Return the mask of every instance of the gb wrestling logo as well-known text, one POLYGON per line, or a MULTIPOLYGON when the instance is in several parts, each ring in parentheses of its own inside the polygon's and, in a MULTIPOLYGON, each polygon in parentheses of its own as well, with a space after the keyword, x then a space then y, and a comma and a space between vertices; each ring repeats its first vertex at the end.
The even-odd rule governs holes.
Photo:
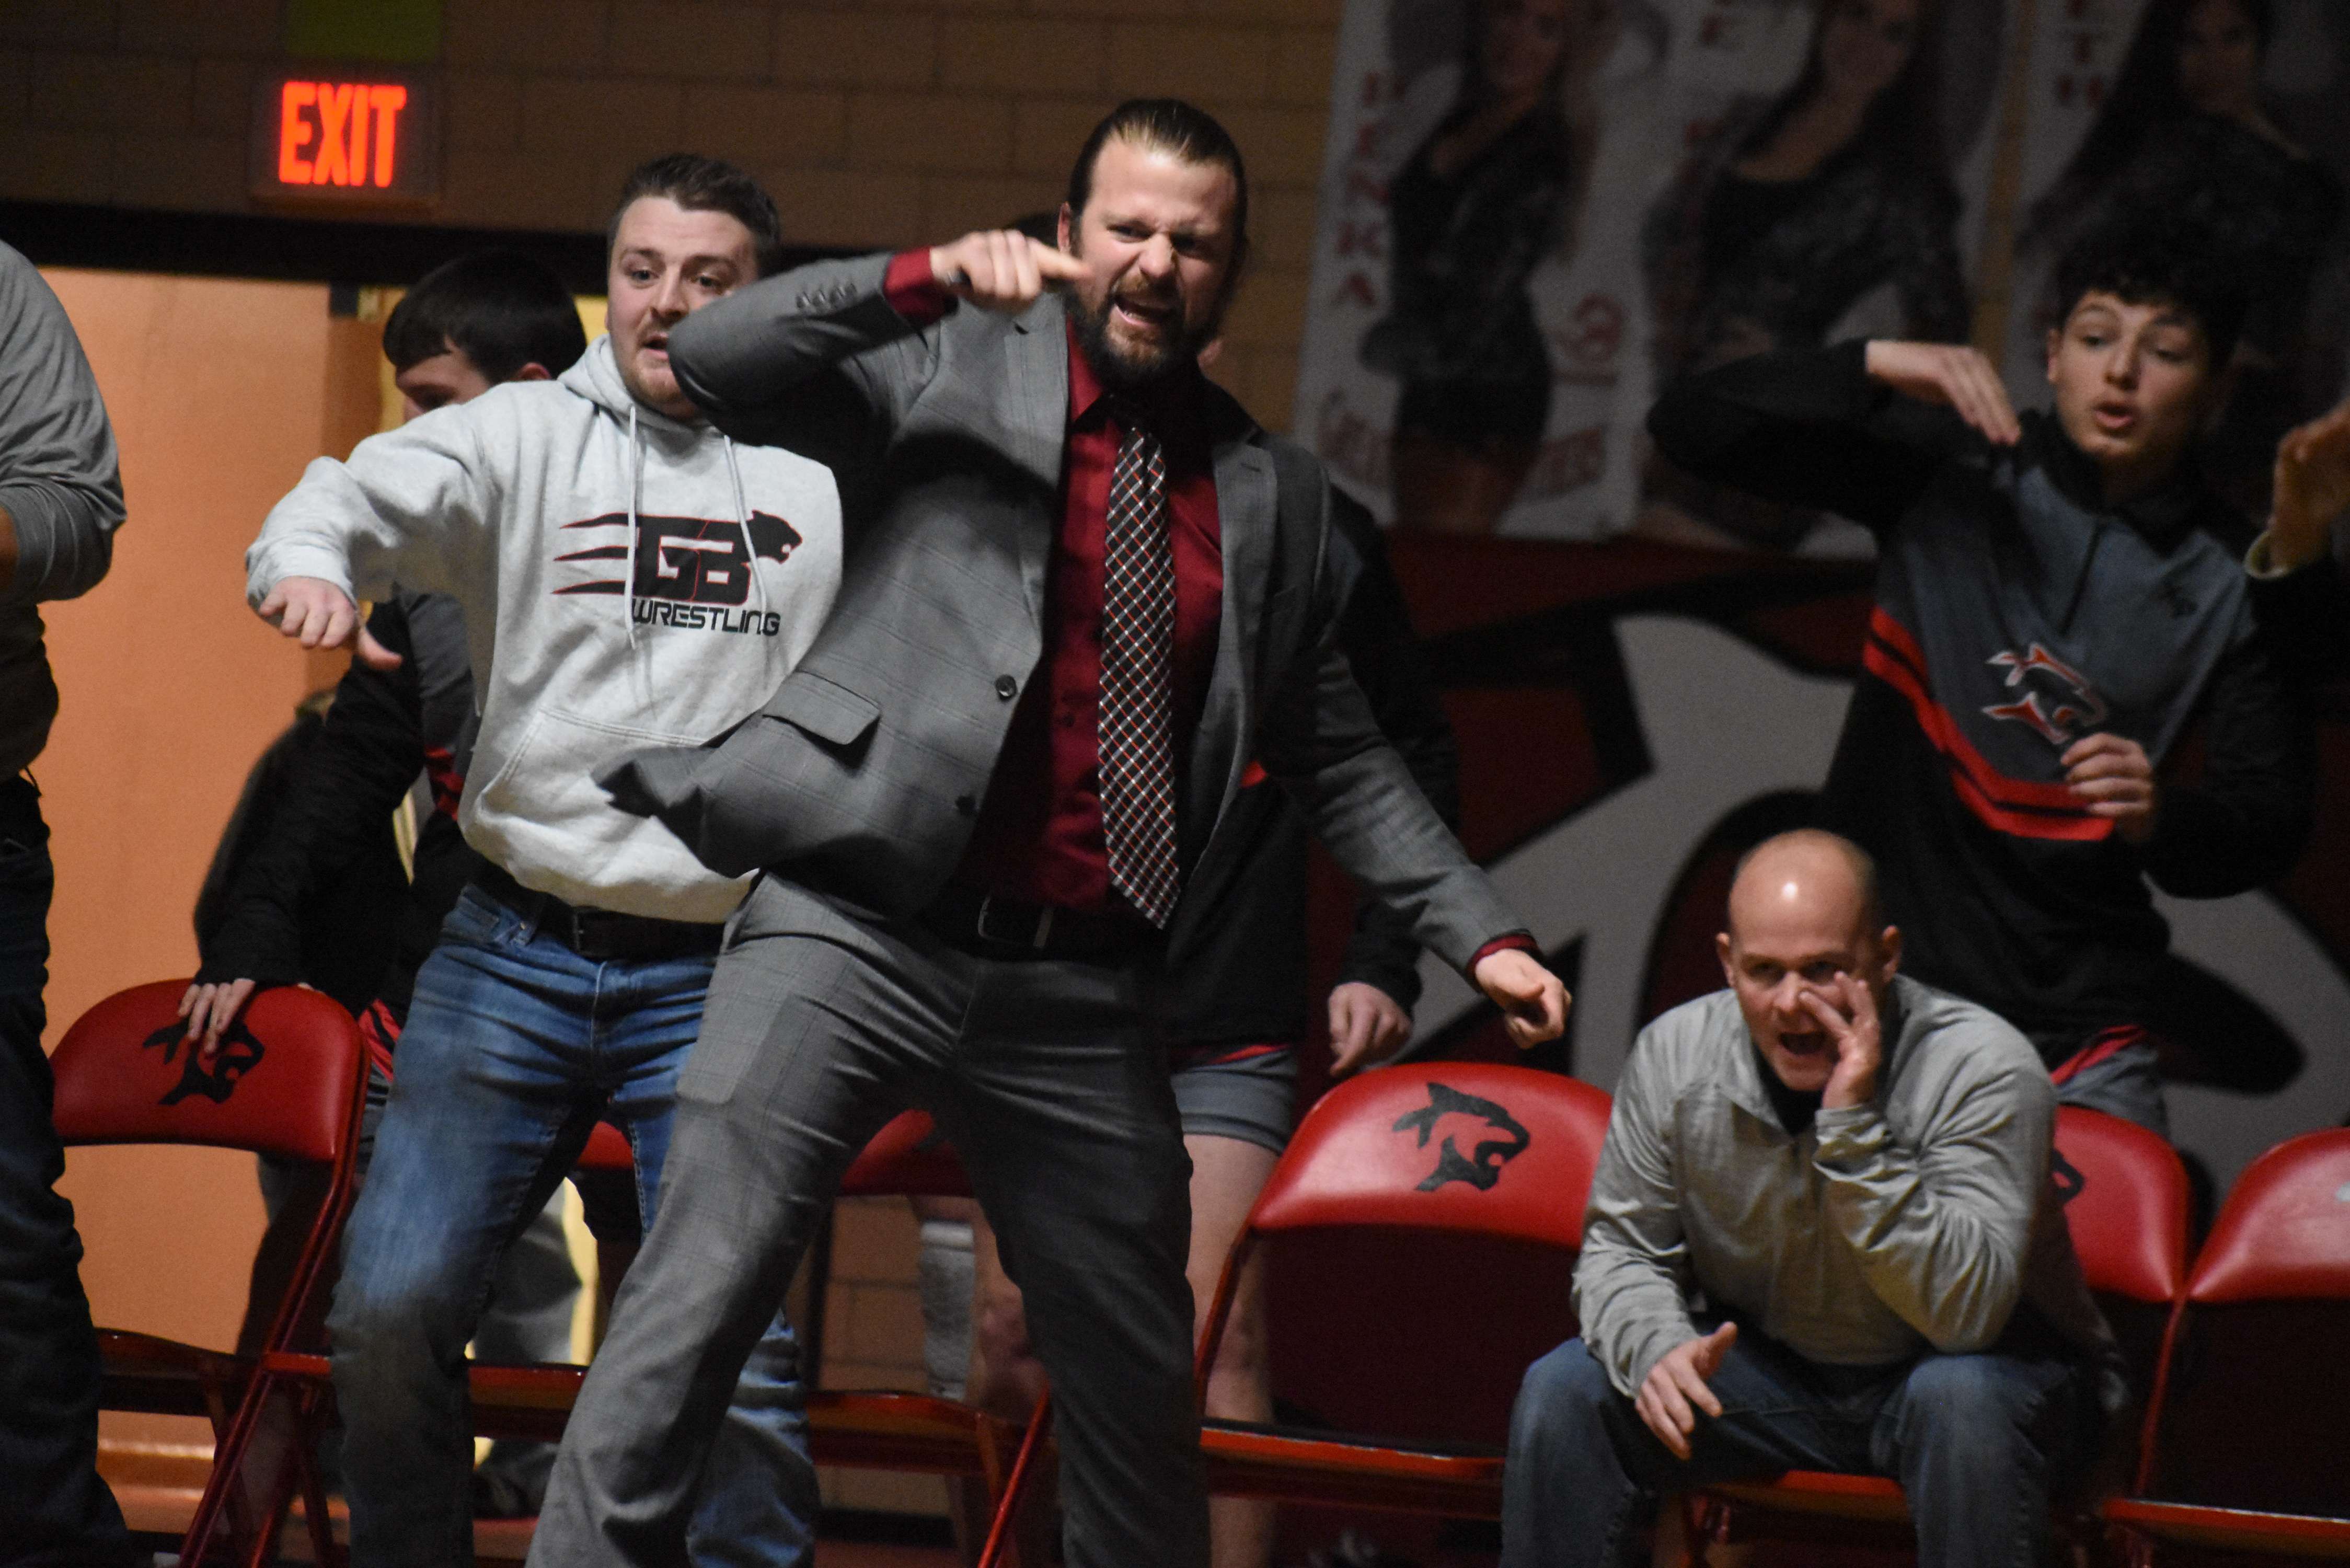
POLYGON ((1417 1131, 1417 1147, 1425 1148, 1444 1117, 1456 1115, 1471 1117, 1501 1136, 1469 1135, 1476 1138, 1471 1155, 1464 1156, 1449 1131, 1442 1138, 1436 1166, 1417 1189, 1423 1192, 1433 1191, 1451 1181, 1462 1181, 1484 1191, 1494 1188, 1504 1166, 1531 1145, 1531 1133, 1497 1103, 1461 1092, 1440 1083, 1430 1082, 1429 1106, 1405 1115, 1393 1124, 1394 1132, 1417 1131))
MULTIPOLYGON (((218 1104, 224 1104, 234 1093, 238 1082, 262 1060, 265 1050, 240 1017, 226 1032, 208 1064, 198 1047, 189 1044, 181 1080, 158 1103, 170 1107, 196 1094, 218 1104)), ((165 1064, 169 1064, 185 1038, 186 1024, 175 1022, 154 1032, 142 1042, 141 1050, 161 1046, 165 1064)))
POLYGON ((2104 722, 2109 711, 2086 678, 2051 654, 2042 644, 2034 641, 2023 654, 2003 650, 1987 660, 1993 667, 2006 670, 2005 684, 2009 689, 2025 688, 2020 700, 1986 706, 1981 711, 1992 719, 2026 723, 2054 746, 2062 747, 2104 722), (2043 701, 2043 691, 2029 689, 2026 682, 2036 674, 2044 677, 2043 686, 2053 686, 2054 706, 2043 701))
MULTIPOLYGON (((639 514, 634 551, 622 542, 594 545, 556 556, 558 564, 613 562, 633 562, 635 617, 640 622, 774 635, 780 633, 780 618, 771 612, 728 613, 743 608, 752 597, 751 574, 759 559, 784 564, 804 539, 785 519, 754 511, 746 526, 734 520, 639 514)), ((556 595, 621 595, 625 585, 615 577, 595 577, 554 589, 556 595)), ((627 528, 627 514, 614 513, 566 524, 564 531, 627 528)))

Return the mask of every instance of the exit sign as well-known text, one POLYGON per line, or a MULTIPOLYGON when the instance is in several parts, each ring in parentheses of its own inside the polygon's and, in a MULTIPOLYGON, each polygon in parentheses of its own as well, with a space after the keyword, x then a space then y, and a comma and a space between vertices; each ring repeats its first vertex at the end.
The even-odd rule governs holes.
POLYGON ((438 116, 431 78, 421 74, 347 67, 272 72, 257 85, 254 107, 249 183, 255 196, 265 200, 357 207, 431 202, 439 191, 438 116))

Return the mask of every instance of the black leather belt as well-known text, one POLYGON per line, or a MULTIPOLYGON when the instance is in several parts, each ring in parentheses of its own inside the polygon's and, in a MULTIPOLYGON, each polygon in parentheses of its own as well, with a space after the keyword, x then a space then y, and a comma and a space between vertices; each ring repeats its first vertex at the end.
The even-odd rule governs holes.
POLYGON ((581 957, 596 961, 645 961, 718 953, 724 928, 717 923, 677 921, 573 906, 555 896, 525 888, 497 866, 484 861, 470 878, 474 888, 533 923, 538 931, 549 936, 581 957))
POLYGON ((1076 960, 1108 963, 1123 962, 1160 941, 1160 934, 1138 914, 1117 910, 1096 912, 1024 902, 951 884, 916 919, 950 946, 976 956, 997 960, 1076 960))

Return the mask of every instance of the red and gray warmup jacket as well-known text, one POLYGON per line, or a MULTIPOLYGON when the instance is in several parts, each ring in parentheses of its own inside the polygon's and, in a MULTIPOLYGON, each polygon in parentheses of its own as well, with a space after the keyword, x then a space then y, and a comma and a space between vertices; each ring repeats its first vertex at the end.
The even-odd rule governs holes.
POLYGON ((2226 897, 2262 886, 2289 868, 2310 830, 2316 763, 2301 684, 2288 678, 2255 620, 2251 584, 2238 557, 2245 529, 2187 466, 2165 486, 2116 509, 2102 504, 2097 472, 2048 416, 2030 415, 2020 444, 1996 449, 1943 410, 1920 407, 1871 380, 1856 341, 1828 349, 1764 355, 1689 379, 1666 392, 1648 420, 1658 448, 1683 469, 1759 495, 1853 517, 1877 535, 1881 565, 1863 666, 1824 794, 1823 820, 1877 857, 1888 917, 1906 932, 1905 971, 1996 1010, 2031 1038, 2053 1069, 2105 1032, 2147 1025, 2150 985, 2168 942, 2147 881, 2182 898, 2226 897), (2061 755, 2079 738, 2103 731, 2138 742, 2164 780, 2156 832, 2146 846, 2130 846, 2066 786, 2061 755), (2202 740, 2199 769, 2184 765, 2190 732, 2202 740))

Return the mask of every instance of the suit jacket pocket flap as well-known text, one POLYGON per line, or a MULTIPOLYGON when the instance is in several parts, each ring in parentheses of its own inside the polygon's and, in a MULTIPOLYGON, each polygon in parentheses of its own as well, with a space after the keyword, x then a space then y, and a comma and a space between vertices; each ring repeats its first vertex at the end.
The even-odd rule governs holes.
POLYGON ((806 671, 797 671, 786 679, 764 711, 767 715, 785 721, 819 740, 842 747, 853 745, 873 729, 880 711, 875 702, 844 687, 806 671))

